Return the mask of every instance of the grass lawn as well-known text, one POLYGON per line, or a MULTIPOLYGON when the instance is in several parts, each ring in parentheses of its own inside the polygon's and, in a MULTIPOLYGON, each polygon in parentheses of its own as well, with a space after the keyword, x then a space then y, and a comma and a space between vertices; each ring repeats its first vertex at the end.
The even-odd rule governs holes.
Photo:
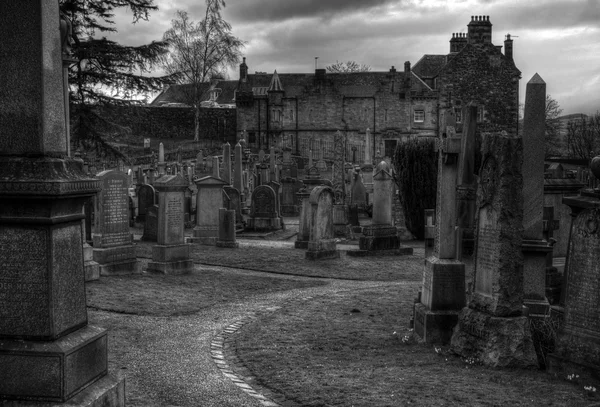
POLYGON ((255 379, 255 383, 271 391, 275 399, 285 405, 318 406, 504 406, 587 406, 600 398, 586 395, 580 387, 539 370, 496 370, 470 363, 450 353, 447 348, 440 348, 436 353, 434 346, 416 343, 407 328, 415 285, 410 285, 346 292, 330 297, 316 298, 299 306, 287 306, 278 312, 265 315, 255 322, 244 326, 232 339, 229 355, 236 356, 255 379))

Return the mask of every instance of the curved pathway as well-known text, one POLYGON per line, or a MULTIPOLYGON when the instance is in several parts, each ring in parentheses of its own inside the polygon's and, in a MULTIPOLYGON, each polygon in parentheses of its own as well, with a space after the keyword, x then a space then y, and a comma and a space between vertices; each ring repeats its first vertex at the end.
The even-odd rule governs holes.
MULTIPOLYGON (((255 407, 279 405, 263 390, 252 386, 253 378, 236 373, 243 369, 226 359, 223 349, 227 347, 229 337, 245 324, 250 322, 261 313, 273 312, 290 302, 306 301, 318 296, 382 286, 413 284, 415 282, 380 282, 320 279, 320 283, 326 280, 326 285, 256 295, 242 300, 204 309, 195 314, 175 317, 137 316, 89 310, 90 323, 110 327, 109 336, 111 341, 109 345, 110 371, 121 370, 126 376, 127 406, 159 406, 163 407, 204 406, 242 406, 255 407), (120 344, 127 344, 127 352, 120 344)), ((317 280, 310 277, 290 276, 213 266, 196 266, 197 270, 216 270, 220 272, 281 278, 295 280, 317 280)))

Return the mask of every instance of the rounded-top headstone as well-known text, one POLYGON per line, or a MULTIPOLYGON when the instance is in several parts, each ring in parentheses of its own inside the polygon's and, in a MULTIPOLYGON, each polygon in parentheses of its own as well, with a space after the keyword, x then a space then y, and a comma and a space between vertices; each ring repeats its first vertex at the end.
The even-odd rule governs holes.
POLYGON ((594 176, 598 179, 600 179, 600 156, 595 156, 591 161, 590 165, 590 169, 594 176))

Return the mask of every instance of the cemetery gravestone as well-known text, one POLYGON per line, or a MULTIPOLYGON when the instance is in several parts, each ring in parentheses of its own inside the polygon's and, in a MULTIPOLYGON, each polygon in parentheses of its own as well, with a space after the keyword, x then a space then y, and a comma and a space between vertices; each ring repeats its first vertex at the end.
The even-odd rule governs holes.
POLYGON ((183 274, 191 272, 193 268, 193 263, 190 259, 190 245, 185 243, 184 230, 184 209, 185 199, 184 194, 188 184, 181 174, 167 176, 163 176, 154 184, 159 193, 158 216, 158 227, 157 244, 152 249, 152 261, 148 263, 147 271, 166 274, 183 274))
POLYGON ((223 208, 219 208, 219 236, 216 245, 217 247, 234 248, 240 247, 239 244, 236 240, 236 228, 235 223, 236 215, 235 210, 230 210, 223 208))
POLYGON ((143 234, 141 238, 142 241, 157 241, 158 227, 158 205, 153 205, 147 209, 147 211, 144 225, 144 229, 143 234))
POLYGON ((241 210, 241 202, 240 193, 235 187, 225 186, 223 189, 224 197, 223 195, 224 204, 224 208, 235 212, 235 224, 241 226, 243 221, 241 210))
POLYGON ((293 178, 283 178, 281 181, 281 188, 282 192, 281 197, 281 212, 282 216, 299 216, 298 200, 296 196, 300 189, 304 186, 303 183, 293 178))
POLYGON ((524 303, 528 308, 530 317, 534 316, 541 318, 549 314, 549 303, 545 296, 546 270, 546 256, 552 252, 552 246, 543 238, 544 174, 544 148, 539 147, 545 145, 546 119, 546 83, 536 74, 527 84, 523 126, 523 188, 524 206, 523 225, 524 231, 522 249, 524 257, 523 267, 524 283, 524 303))
POLYGON ((497 367, 537 367, 537 359, 533 346, 528 319, 523 314, 523 283, 521 247, 522 239, 523 200, 522 189, 522 139, 516 136, 510 136, 504 133, 482 134, 482 163, 477 194, 476 234, 474 290, 468 307, 463 308, 451 340, 452 350, 463 357, 472 357, 486 365, 497 367))
POLYGON ((146 217, 147 209, 156 203, 156 192, 155 188, 151 185, 140 185, 138 192, 138 214, 136 220, 138 222, 144 222, 146 217))
POLYGON ((101 182, 101 191, 96 195, 95 224, 93 236, 94 260, 99 263, 101 275, 122 274, 129 274, 138 272, 137 267, 137 261, 129 227, 129 207, 127 181, 127 174, 113 170, 108 170, 98 173, 97 177, 101 182))
POLYGON ((58 2, 32 0, 23 2, 0 2, 0 54, 2 58, 0 77, 0 121, 2 128, 0 166, 0 274, 0 396, 2 405, 47 405, 65 402, 74 405, 125 406, 124 381, 108 374, 107 331, 88 325, 84 280, 82 226, 84 203, 100 189, 99 181, 84 174, 82 162, 67 157, 66 107, 64 102, 60 23, 58 2))
POLYGON ((251 206, 250 213, 246 228, 249 230, 264 231, 281 230, 281 220, 279 217, 276 206, 277 201, 275 191, 269 185, 260 185, 252 191, 251 200, 251 206))
MULTIPOLYGON (((564 306, 563 323, 558 332, 555 351, 548 358, 551 372, 581 375, 581 381, 596 377, 600 369, 600 266, 597 258, 600 251, 600 189, 589 188, 581 191, 579 196, 563 197, 563 202, 570 207, 573 217, 563 280, 563 287, 560 304, 564 306)), ((592 159, 590 167, 594 176, 600 180, 600 156, 592 159)))
POLYGON ((296 194, 300 203, 300 208, 301 210, 299 220, 299 228, 297 238, 295 242, 295 248, 307 249, 310 238, 311 206, 309 201, 310 193, 305 187, 296 194))
POLYGON ((336 243, 333 230, 333 213, 334 193, 332 188, 327 186, 319 186, 312 190, 309 200, 311 207, 311 215, 310 238, 305 257, 310 260, 329 259, 339 257, 339 253, 336 249, 336 243))
POLYGON ((193 237, 189 240, 193 243, 197 243, 209 245, 215 245, 218 237, 219 225, 219 209, 224 207, 223 188, 229 185, 219 178, 208 176, 196 180, 197 191, 196 200, 196 225, 194 228, 193 237))

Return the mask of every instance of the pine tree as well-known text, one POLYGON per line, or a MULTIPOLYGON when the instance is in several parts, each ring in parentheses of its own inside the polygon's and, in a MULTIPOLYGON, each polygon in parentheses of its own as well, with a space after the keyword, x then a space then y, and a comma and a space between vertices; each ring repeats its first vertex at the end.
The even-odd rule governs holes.
POLYGON ((59 0, 61 14, 71 21, 72 29, 72 62, 69 67, 70 100, 73 106, 72 115, 71 144, 95 155, 126 159, 123 154, 112 146, 109 141, 113 136, 127 134, 129 129, 112 122, 105 113, 109 107, 137 104, 142 103, 143 97, 149 93, 160 90, 165 84, 173 82, 173 77, 169 75, 159 77, 147 76, 163 54, 167 51, 167 42, 157 41, 141 46, 126 46, 99 36, 104 33, 116 32, 113 19, 115 9, 126 7, 132 12, 134 23, 140 20, 148 20, 150 12, 158 9, 151 0, 59 0))

